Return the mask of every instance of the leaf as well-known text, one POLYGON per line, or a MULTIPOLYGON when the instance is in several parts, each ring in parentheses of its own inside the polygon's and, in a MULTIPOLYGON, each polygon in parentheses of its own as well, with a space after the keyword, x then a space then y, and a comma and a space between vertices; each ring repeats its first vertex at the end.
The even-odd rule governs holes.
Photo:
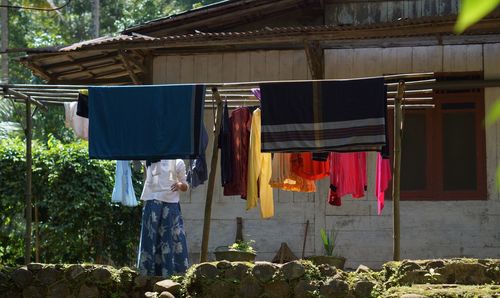
POLYGON ((326 231, 322 228, 320 231, 320 233, 323 243, 326 249, 326 247, 327 247, 329 243, 328 238, 326 234, 326 231))
POLYGON ((454 28, 455 33, 459 34, 463 33, 466 29, 474 24, 480 20, 487 15, 497 7, 500 2, 500 0, 462 0, 461 4, 458 18, 454 28))
POLYGON ((485 121, 488 126, 493 124, 498 120, 500 119, 500 99, 497 99, 494 103, 490 109, 487 113, 485 121))

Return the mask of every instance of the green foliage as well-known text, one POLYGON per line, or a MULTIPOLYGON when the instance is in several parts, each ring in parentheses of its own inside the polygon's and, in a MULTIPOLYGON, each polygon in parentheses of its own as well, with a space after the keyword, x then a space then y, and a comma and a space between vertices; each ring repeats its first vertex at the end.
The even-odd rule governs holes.
POLYGON ((429 281, 433 282, 437 281, 438 278, 441 274, 437 272, 436 272, 434 268, 430 268, 428 274, 427 272, 424 276, 428 278, 429 280, 429 281))
POLYGON ((227 247, 231 250, 241 251, 245 252, 256 253, 256 252, 252 246, 253 242, 254 243, 256 242, 254 240, 251 240, 247 241, 238 241, 227 247))
POLYGON ((320 233, 323 243, 325 250, 327 256, 332 256, 336 244, 335 240, 337 235, 336 235, 334 230, 332 229, 328 235, 325 230, 325 229, 321 228, 320 233))
POLYGON ((500 0, 461 0, 461 4, 458 18, 454 29, 455 33, 459 34, 464 32, 467 28, 471 26, 480 20, 491 12, 500 4, 500 0))
MULTIPOLYGON (((87 262, 108 263, 116 265, 133 265, 138 245, 141 211, 140 207, 131 208, 112 203, 110 199, 114 183, 114 161, 88 160, 87 143, 83 141, 67 144, 50 137, 46 146, 36 141, 33 146, 33 200, 40 212, 40 258, 43 263, 78 263, 87 262)), ((0 248, 0 263, 11 264, 22 262, 24 226, 23 214, 25 186, 25 155, 24 142, 19 139, 2 139, 0 143, 0 194, 0 248)), ((142 187, 140 173, 134 173, 134 184, 137 195, 142 187)))

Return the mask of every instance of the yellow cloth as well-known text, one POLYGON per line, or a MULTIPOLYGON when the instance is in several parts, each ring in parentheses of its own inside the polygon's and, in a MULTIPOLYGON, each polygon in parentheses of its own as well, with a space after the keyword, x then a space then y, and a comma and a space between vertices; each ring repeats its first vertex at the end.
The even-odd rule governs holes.
POLYGON ((257 199, 260 198, 260 206, 262 218, 271 218, 274 214, 273 190, 269 184, 272 173, 271 157, 271 153, 261 153, 261 110, 257 109, 253 112, 250 136, 249 152, 248 161, 247 194, 247 210, 257 206, 257 199))
POLYGON ((275 153, 273 157, 272 164, 272 174, 270 182, 271 187, 280 189, 288 191, 305 192, 315 192, 316 189, 314 181, 303 178, 295 174, 291 169, 291 153, 275 153))
POLYGON ((79 89, 79 93, 85 95, 89 96, 88 95, 88 89, 79 89))

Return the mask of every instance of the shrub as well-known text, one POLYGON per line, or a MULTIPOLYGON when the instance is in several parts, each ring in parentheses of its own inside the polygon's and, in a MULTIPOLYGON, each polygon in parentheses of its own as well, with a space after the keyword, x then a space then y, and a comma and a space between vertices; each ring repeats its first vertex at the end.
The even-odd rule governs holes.
MULTIPOLYGON (((113 264, 119 266, 134 265, 139 237, 141 210, 140 206, 134 208, 126 207, 111 202, 111 195, 114 184, 115 162, 88 159, 87 141, 80 141, 64 145, 56 139, 50 138, 46 145, 33 144, 33 202, 39 209, 40 251, 40 261, 47 263, 75 263, 88 262, 113 264)), ((23 259, 23 245, 24 226, 23 211, 25 199, 25 145, 21 139, 5 139, 0 141, 0 253, 0 262, 6 264, 22 263, 23 259)), ((134 173, 133 182, 137 195, 142 188, 141 173, 134 173)))

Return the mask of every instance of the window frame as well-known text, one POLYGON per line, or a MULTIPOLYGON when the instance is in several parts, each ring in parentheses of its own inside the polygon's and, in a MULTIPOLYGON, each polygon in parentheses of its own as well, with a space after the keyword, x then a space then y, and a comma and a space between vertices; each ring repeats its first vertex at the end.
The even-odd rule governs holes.
MULTIPOLYGON (((486 172, 486 136, 484 122, 485 107, 484 94, 484 89, 483 89, 467 90, 460 92, 434 92, 433 97, 434 108, 410 110, 403 110, 404 115, 415 113, 416 114, 424 114, 426 123, 426 138, 427 142, 426 147, 426 182, 427 188, 422 190, 408 191, 401 190, 401 200, 414 201, 451 201, 474 200, 487 200, 486 172), (443 175, 444 171, 443 158, 443 121, 442 123, 443 113, 457 113, 465 111, 474 112, 475 116, 476 160, 476 190, 470 191, 465 190, 455 191, 446 191, 443 189, 444 183, 443 175), (442 110, 442 104, 451 103, 464 103, 466 102, 473 102, 476 106, 472 109, 442 110), (440 179, 434 179, 434 177, 440 177, 440 179)), ((392 164, 393 140, 393 131, 394 127, 393 120, 393 109, 388 110, 389 137, 390 137, 391 164, 392 164)), ((388 198, 392 198, 392 184, 389 190, 388 198)), ((403 123, 403 139, 404 137, 404 121, 403 123)), ((405 169, 401 167, 401 173, 405 169)))

